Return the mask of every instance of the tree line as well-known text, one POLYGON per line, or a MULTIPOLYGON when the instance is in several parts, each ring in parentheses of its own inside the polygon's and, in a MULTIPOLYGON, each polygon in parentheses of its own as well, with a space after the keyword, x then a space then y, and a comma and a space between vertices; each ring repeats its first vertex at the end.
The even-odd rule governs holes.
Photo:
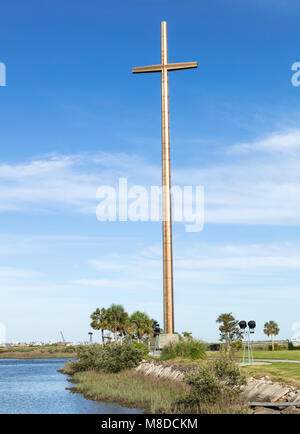
POLYGON ((139 342, 149 339, 160 332, 159 323, 155 320, 150 318, 146 313, 139 311, 134 312, 131 316, 127 313, 122 305, 113 304, 108 308, 98 308, 92 313, 90 317, 92 321, 90 324, 94 330, 99 330, 101 333, 102 344, 104 344, 106 339, 111 339, 105 336, 105 330, 113 333, 115 342, 126 337, 135 339, 139 342))
MULTIPOLYGON (((216 322, 220 324, 219 328, 220 334, 220 341, 224 341, 226 344, 226 349, 229 350, 231 345, 234 341, 241 341, 243 337, 243 334, 239 327, 239 321, 235 319, 232 313, 225 313, 218 316, 216 322)), ((280 330, 278 324, 274 321, 270 320, 264 324, 264 328, 263 331, 267 336, 271 336, 272 344, 272 350, 274 350, 274 336, 278 335, 280 330)))

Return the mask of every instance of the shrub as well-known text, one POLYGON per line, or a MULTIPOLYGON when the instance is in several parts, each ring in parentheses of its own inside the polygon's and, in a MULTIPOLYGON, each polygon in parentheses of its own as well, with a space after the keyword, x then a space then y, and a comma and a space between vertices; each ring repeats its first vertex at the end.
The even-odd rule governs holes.
POLYGON ((143 359, 145 350, 142 346, 134 343, 111 343, 104 345, 96 344, 84 346, 80 346, 77 350, 77 356, 78 360, 68 363, 62 370, 63 373, 72 374, 82 371, 92 370, 108 372, 118 372, 124 369, 136 367, 140 362, 143 359))
POLYGON ((300 346, 296 346, 292 343, 294 342, 288 342, 288 350, 298 350, 298 351, 300 350, 300 346))
POLYGON ((205 352, 206 350, 206 345, 202 342, 194 339, 184 340, 182 339, 175 343, 171 343, 167 345, 162 348, 161 356, 161 360, 167 360, 177 358, 175 357, 194 359, 192 360, 199 359, 204 359, 206 356, 205 352))
POLYGON ((252 344, 252 347, 253 351, 264 351, 268 350, 269 345, 267 344, 252 344))
POLYGON ((211 343, 213 344, 209 344, 207 349, 210 351, 219 351, 220 349, 220 344, 218 343, 211 343))
MULTIPOLYGON (((274 350, 277 351, 281 351, 285 349, 280 345, 278 343, 274 343, 274 350)), ((268 348, 269 351, 272 351, 272 345, 269 345, 268 348)))
POLYGON ((139 342, 135 342, 135 347, 138 349, 140 349, 143 355, 143 359, 149 357, 148 352, 149 354, 148 347, 145 343, 139 342))
POLYGON ((124 369, 136 367, 140 362, 143 358, 144 354, 144 347, 137 347, 137 345, 133 343, 119 344, 112 343, 114 344, 105 345, 103 348, 103 358, 97 361, 96 368, 99 370, 103 370, 106 372, 118 372, 124 369))
POLYGON ((209 361, 195 369, 188 372, 185 377, 185 382, 190 386, 190 390, 184 400, 180 403, 188 406, 191 408, 209 404, 227 403, 229 405, 236 402, 241 390, 241 386, 246 383, 245 377, 241 373, 237 365, 230 359, 226 357, 224 357, 211 361, 209 361))
POLYGON ((67 353, 71 353, 76 352, 76 348, 74 346, 70 345, 69 346, 61 347, 56 348, 57 353, 58 352, 67 353))
POLYGON ((236 341, 235 341, 231 343, 231 347, 234 351, 238 351, 242 349, 242 345, 243 347, 242 341, 238 340, 236 341))

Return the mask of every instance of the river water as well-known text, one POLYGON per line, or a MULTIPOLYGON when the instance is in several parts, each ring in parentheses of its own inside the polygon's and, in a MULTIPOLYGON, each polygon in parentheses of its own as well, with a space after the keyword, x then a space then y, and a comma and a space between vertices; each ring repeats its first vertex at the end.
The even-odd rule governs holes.
POLYGON ((116 414, 132 414, 141 413, 139 409, 126 408, 116 404, 99 402, 85 399, 81 394, 74 394, 65 388, 72 387, 71 383, 67 381, 67 376, 57 372, 66 362, 66 359, 0 359, 0 413, 3 414, 116 414))

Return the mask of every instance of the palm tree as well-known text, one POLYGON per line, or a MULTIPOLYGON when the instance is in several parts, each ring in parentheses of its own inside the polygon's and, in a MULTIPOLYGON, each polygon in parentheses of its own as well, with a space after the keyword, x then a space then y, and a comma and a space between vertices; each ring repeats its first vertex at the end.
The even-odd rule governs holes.
POLYGON ((118 340, 118 333, 121 334, 125 334, 129 324, 128 318, 128 314, 124 309, 122 305, 120 305, 112 304, 107 310, 108 326, 108 330, 109 330, 114 333, 115 340, 116 344, 118 340))
POLYGON ((192 337, 192 333, 190 332, 184 331, 182 334, 184 338, 188 340, 192 340, 193 339, 192 337))
POLYGON ((133 332, 137 338, 138 343, 146 334, 149 337, 153 336, 154 332, 154 322, 153 320, 149 318, 147 314, 139 311, 136 311, 131 315, 132 329, 133 332))
POLYGON ((102 309, 96 308, 96 310, 92 313, 90 317, 92 320, 91 324, 90 324, 93 329, 97 330, 101 330, 102 344, 104 344, 104 330, 108 329, 108 325, 109 325, 107 314, 107 310, 103 308, 102 309))
POLYGON ((274 321, 269 321, 264 324, 264 332, 267 336, 271 336, 272 340, 272 351, 274 351, 274 335, 278 335, 280 330, 277 323, 274 321))
POLYGON ((127 336, 130 338, 132 334, 132 324, 131 317, 125 311, 125 315, 124 315, 122 324, 120 328, 119 333, 122 335, 127 336))

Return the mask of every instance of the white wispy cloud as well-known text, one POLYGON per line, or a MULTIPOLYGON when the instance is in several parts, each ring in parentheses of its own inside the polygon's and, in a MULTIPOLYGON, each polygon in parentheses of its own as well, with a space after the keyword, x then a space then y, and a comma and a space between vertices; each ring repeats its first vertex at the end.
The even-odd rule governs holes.
POLYGON ((256 140, 252 142, 248 142, 237 144, 229 148, 229 153, 240 153, 263 152, 278 152, 282 153, 298 151, 300 150, 300 129, 293 129, 293 130, 282 132, 273 132, 264 138, 256 140))
MULTIPOLYGON (((263 243, 259 244, 230 244, 195 242, 177 245, 174 252, 174 267, 176 286, 180 288, 185 288, 187 284, 190 291, 208 285, 212 287, 221 285, 225 290, 229 285, 231 289, 244 285, 242 292, 250 286, 257 287, 266 286, 282 287, 282 282, 287 281, 286 290, 291 284, 296 285, 295 277, 300 269, 300 245, 288 243, 270 244, 263 243)), ((116 253, 104 249, 102 256, 88 260, 76 271, 78 278, 71 280, 70 276, 74 270, 70 269, 66 275, 60 276, 59 283, 53 282, 51 269, 46 272, 24 268, 10 267, 0 267, 0 283, 5 285, 5 289, 10 293, 14 291, 28 293, 41 291, 51 297, 69 293, 73 298, 77 294, 84 294, 89 289, 98 288, 104 291, 112 289, 123 291, 129 291, 137 294, 146 291, 156 294, 160 294, 162 286, 162 251, 161 246, 151 244, 134 254, 116 253)), ((47 236, 44 240, 47 244, 47 236)))
POLYGON ((119 289, 129 291, 133 291, 135 292, 141 288, 144 290, 148 288, 151 288, 151 284, 145 280, 128 280, 123 277, 119 280, 109 279, 79 279, 71 282, 71 284, 76 285, 83 288, 89 287, 100 288, 105 290, 114 289, 119 289))
MULTIPOLYGON (((288 281, 293 281, 296 272, 300 271, 300 246, 296 244, 292 245, 287 243, 275 244, 218 244, 198 242, 197 244, 181 245, 174 250, 174 272, 177 285, 185 287, 188 282, 189 289, 207 284, 212 286, 221 285, 225 288, 229 285, 261 285, 277 285, 276 280, 280 276, 279 288, 282 283, 282 279, 288 281)), ((102 258, 94 259, 88 262, 92 270, 99 273, 106 278, 111 275, 112 281, 111 285, 118 287, 118 282, 123 282, 125 286, 131 287, 132 289, 149 287, 153 289, 161 288, 162 282, 162 251, 155 245, 133 255, 123 254, 107 254, 102 258), (117 272, 118 280, 115 278, 117 272)), ((80 283, 92 286, 105 286, 105 281, 92 280, 80 281, 80 283)))
POLYGON ((104 288, 110 288, 127 287, 127 283, 122 281, 107 280, 95 279, 81 279, 71 282, 76 285, 87 286, 97 287, 104 288))
POLYGON ((126 270, 126 265, 118 263, 118 261, 112 261, 112 259, 109 261, 105 259, 106 260, 90 260, 90 265, 96 270, 101 272, 102 271, 122 271, 126 270))
POLYGON ((41 272, 33 270, 23 269, 11 267, 0 267, 0 280, 1 282, 5 281, 5 282, 10 280, 13 279, 17 280, 30 279, 38 277, 40 277, 43 275, 41 272))
MULTIPOLYGON (((263 139, 247 144, 241 144, 230 148, 235 155, 229 156, 221 163, 211 163, 203 167, 179 167, 174 164, 172 173, 173 185, 203 185, 205 193, 205 223, 288 225, 300 225, 300 158, 295 158, 294 154, 285 150, 296 151, 300 146, 300 129, 282 133, 274 133, 263 139), (249 153, 255 150, 269 150, 263 158, 248 158, 249 153), (236 153, 243 151, 237 159, 236 153)), ((147 186, 161 184, 161 170, 159 164, 154 165, 135 155, 109 153, 87 154, 53 155, 20 164, 0 164, 0 211, 70 212, 94 214, 97 205, 96 192, 98 187, 104 185, 117 186, 119 177, 128 177, 128 186, 135 184, 147 186)))
POLYGON ((96 197, 97 188, 102 185, 116 185, 119 177, 130 175, 131 179, 138 178, 145 181, 145 175, 153 171, 153 167, 145 165, 143 161, 135 155, 99 153, 95 155, 86 154, 66 155, 47 155, 43 158, 18 164, 0 164, 0 211, 70 211, 84 213, 94 213, 97 204, 96 197))
MULTIPOLYGON (((66 316, 66 311, 72 310, 70 330, 80 324, 77 334, 88 326, 87 319, 96 306, 108 306, 113 302, 121 303, 131 312, 137 309, 145 310, 154 317, 160 319, 162 308, 162 251, 161 244, 149 244, 143 243, 143 247, 136 245, 131 254, 126 250, 115 252, 113 247, 109 248, 109 239, 93 257, 88 256, 89 251, 83 256, 79 267, 74 268, 63 264, 63 273, 56 267, 47 267, 43 272, 25 267, 0 267, 0 282, 2 289, 1 320, 11 328, 10 317, 6 310, 8 306, 28 317, 25 321, 35 321, 35 327, 42 334, 42 329, 38 325, 43 318, 55 319, 55 323, 60 324, 66 316), (36 302, 39 308, 35 316, 36 302)), ((174 244, 174 278, 176 318, 178 330, 184 330, 188 325, 190 329, 202 330, 205 324, 197 315, 205 309, 210 309, 213 324, 218 313, 235 309, 238 315, 244 315, 242 309, 248 309, 252 316, 260 304, 275 309, 278 302, 294 304, 299 298, 298 276, 300 267, 300 243, 268 243, 264 242, 254 243, 219 243, 200 242, 199 238, 187 242, 185 237, 177 238, 174 244)), ((87 237, 54 236, 43 236, 38 237, 46 247, 55 242, 67 242, 69 252, 74 251, 74 244, 80 249, 84 243, 90 246, 91 239, 87 237)), ((52 324, 49 336, 55 335, 60 328, 52 324)), ((75 333, 73 339, 79 340, 75 333)))

